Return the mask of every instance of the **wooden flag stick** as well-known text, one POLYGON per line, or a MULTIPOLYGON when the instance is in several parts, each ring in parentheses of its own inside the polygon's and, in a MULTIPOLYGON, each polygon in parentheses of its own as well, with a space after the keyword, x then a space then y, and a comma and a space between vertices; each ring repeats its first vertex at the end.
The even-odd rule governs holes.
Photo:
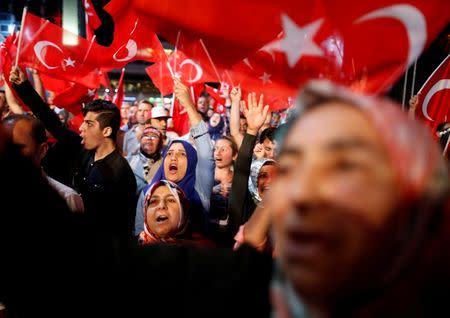
POLYGON ((23 10, 22 18, 21 22, 21 26, 19 36, 17 50, 15 62, 15 63, 16 68, 18 66, 19 58, 21 47, 22 42, 24 25, 27 12, 27 6, 25 6, 23 10))

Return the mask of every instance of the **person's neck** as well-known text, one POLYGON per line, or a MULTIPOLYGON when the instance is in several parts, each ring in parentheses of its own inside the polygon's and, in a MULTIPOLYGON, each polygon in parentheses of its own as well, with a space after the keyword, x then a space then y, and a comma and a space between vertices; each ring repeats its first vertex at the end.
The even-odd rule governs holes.
POLYGON ((116 149, 115 143, 110 139, 108 138, 95 150, 94 161, 100 160, 104 158, 111 153, 116 149))
POLYGON ((231 171, 231 166, 228 166, 224 167, 216 167, 215 170, 215 180, 222 182, 220 183, 226 182, 230 182, 233 176, 233 171, 231 171))

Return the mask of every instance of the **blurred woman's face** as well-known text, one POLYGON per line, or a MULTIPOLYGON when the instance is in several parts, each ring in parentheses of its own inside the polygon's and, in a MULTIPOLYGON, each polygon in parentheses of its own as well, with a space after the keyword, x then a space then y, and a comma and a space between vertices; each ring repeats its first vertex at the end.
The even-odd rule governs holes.
POLYGON ((212 127, 216 127, 220 122, 221 118, 220 114, 216 113, 214 113, 210 118, 210 126, 212 127))
POLYGON ((146 219, 147 225, 150 231, 162 238, 170 238, 176 233, 181 217, 179 204, 175 197, 167 186, 161 185, 154 192, 150 198, 148 203, 146 219))
POLYGON ((182 180, 186 174, 187 170, 187 156, 186 151, 182 143, 177 142, 172 144, 167 152, 166 156, 164 160, 164 170, 165 176, 167 180, 176 183, 182 180))
POLYGON ((393 257, 389 249, 396 233, 394 212, 399 198, 399 191, 394 174, 394 170, 379 136, 369 120, 362 112, 355 107, 340 102, 329 102, 308 112, 294 124, 286 138, 278 160, 279 166, 278 175, 268 194, 271 207, 275 238, 282 267, 298 293, 306 297, 334 295, 379 282, 379 269, 393 257))

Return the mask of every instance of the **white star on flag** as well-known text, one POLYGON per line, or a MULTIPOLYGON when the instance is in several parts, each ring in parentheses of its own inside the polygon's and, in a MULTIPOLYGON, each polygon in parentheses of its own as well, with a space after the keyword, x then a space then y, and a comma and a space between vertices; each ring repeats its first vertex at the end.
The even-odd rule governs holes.
POLYGON ((263 85, 267 84, 268 83, 272 83, 271 78, 270 80, 271 74, 269 74, 265 72, 264 72, 262 76, 259 77, 259 79, 261 79, 263 83, 263 85))
POLYGON ((89 97, 91 97, 95 95, 95 89, 88 89, 88 93, 87 93, 89 97))
POLYGON ((323 22, 323 19, 319 19, 302 27, 300 27, 285 14, 281 15, 284 33, 284 37, 263 47, 265 50, 278 51, 285 53, 289 67, 293 68, 301 58, 301 57, 306 55, 313 56, 324 56, 324 52, 313 40, 320 27, 323 22))
POLYGON ((73 60, 69 57, 68 59, 64 59, 64 62, 67 64, 64 66, 68 66, 75 67, 75 60, 73 60))

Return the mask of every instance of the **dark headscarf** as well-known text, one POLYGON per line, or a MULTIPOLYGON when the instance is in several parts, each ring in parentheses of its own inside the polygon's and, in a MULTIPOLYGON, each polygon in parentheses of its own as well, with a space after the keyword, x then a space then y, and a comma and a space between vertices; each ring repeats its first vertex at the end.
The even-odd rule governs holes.
POLYGON ((196 171, 198 159, 196 150, 191 144, 183 140, 172 140, 163 151, 162 158, 163 162, 155 174, 151 182, 143 190, 146 194, 151 185, 161 180, 165 180, 166 178, 164 171, 164 161, 171 146, 175 143, 181 143, 186 151, 187 159, 187 167, 186 174, 183 179, 176 183, 183 191, 190 204, 192 212, 190 216, 193 229, 205 232, 206 222, 206 217, 207 213, 204 209, 199 195, 195 189, 196 177, 196 171))
MULTIPOLYGON (((400 191, 400 197, 395 212, 399 220, 397 239, 393 238, 389 247, 396 251, 385 267, 379 269, 383 274, 382 281, 373 282, 369 289, 353 298, 353 303, 365 304, 376 298, 387 294, 387 290, 407 273, 411 272, 418 273, 421 280, 429 284, 434 284, 442 279, 444 285, 449 283, 448 266, 448 257, 441 253, 448 248, 450 224, 449 209, 450 193, 449 172, 438 145, 434 141, 428 129, 420 122, 413 120, 397 105, 385 99, 360 95, 326 81, 314 81, 309 83, 299 97, 297 108, 287 125, 277 135, 283 141, 298 118, 309 110, 331 101, 344 102, 360 110, 370 121, 378 133, 396 174, 397 183, 400 191)), ((292 312, 303 312, 302 304, 293 298, 289 282, 279 278, 283 274, 279 272, 275 275, 272 287, 276 310, 288 309, 292 312)))
POLYGON ((225 125, 225 124, 224 120, 222 116, 220 116, 220 120, 218 124, 214 127, 212 127, 208 120, 208 132, 210 135, 212 140, 215 141, 219 139, 223 136, 223 132, 225 125))

